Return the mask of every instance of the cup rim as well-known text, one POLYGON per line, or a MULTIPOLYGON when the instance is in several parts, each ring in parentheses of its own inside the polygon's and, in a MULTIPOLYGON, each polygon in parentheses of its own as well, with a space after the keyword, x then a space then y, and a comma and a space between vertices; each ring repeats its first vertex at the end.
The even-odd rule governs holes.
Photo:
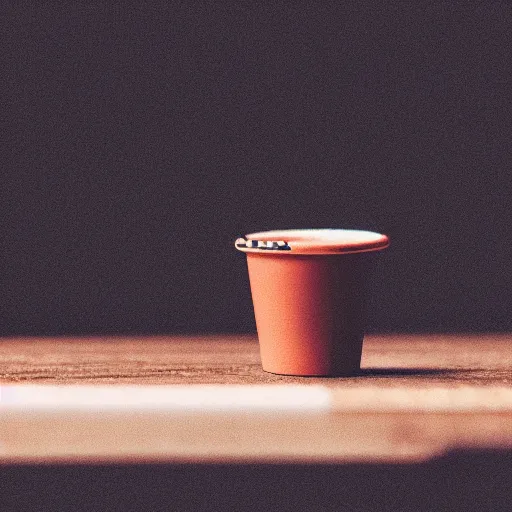
POLYGON ((390 245, 389 236, 371 231, 349 229, 317 228, 314 229, 296 229, 274 230, 251 233, 246 235, 235 242, 235 246, 240 252, 273 255, 322 254, 346 254, 377 251, 384 249, 390 245))

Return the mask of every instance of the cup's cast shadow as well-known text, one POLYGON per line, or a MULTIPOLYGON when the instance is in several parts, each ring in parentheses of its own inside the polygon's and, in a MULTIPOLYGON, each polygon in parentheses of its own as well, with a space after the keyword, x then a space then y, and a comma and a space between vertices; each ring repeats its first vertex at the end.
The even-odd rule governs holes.
POLYGON ((273 374, 267 372, 267 375, 274 375, 282 379, 340 379, 379 378, 398 379, 403 378, 446 379, 450 380, 454 379, 471 380, 476 378, 482 374, 486 370, 476 369, 457 369, 435 368, 383 368, 376 367, 372 368, 363 368, 354 373, 334 375, 324 375, 301 376, 273 374))
POLYGON ((362 378, 379 378, 398 379, 403 378, 444 379, 450 380, 455 379, 470 381, 477 378, 482 378, 482 373, 485 373, 485 370, 479 369, 458 369, 436 368, 396 368, 390 367, 386 368, 375 367, 371 368, 363 368, 354 373, 346 375, 324 376, 301 376, 301 378, 312 379, 318 378, 325 379, 348 379, 353 378, 357 379, 362 378))
POLYGON ((460 376, 462 374, 472 370, 460 370, 437 368, 380 368, 361 368, 356 376, 367 377, 426 377, 430 376, 439 377, 444 377, 457 375, 460 376))

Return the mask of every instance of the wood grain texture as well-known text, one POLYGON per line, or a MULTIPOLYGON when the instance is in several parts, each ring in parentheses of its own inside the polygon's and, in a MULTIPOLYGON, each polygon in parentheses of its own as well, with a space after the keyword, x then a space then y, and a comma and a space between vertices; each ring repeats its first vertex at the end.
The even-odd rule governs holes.
POLYGON ((0 340, 0 383, 35 383, 92 384, 96 383, 135 384, 199 384, 214 383, 237 384, 270 383, 319 383, 333 387, 357 386, 367 383, 383 386, 424 386, 441 383, 448 386, 471 385, 478 386, 501 385, 509 386, 512 382, 512 335, 475 336, 426 335, 418 336, 368 336, 364 343, 361 376, 350 378, 306 378, 275 375, 263 372, 260 364, 257 340, 254 336, 222 336, 111 338, 13 338, 0 340))
POLYGON ((254 337, 226 336, 139 338, 11 339, 0 341, 0 379, 2 384, 98 384, 105 385, 142 384, 301 384, 326 386, 340 405, 349 393, 352 397, 364 394, 405 405, 395 412, 372 411, 368 404, 362 409, 342 412, 336 409, 311 413, 182 413, 162 412, 142 413, 84 411, 72 413, 48 410, 43 412, 11 411, 0 416, 0 460, 4 462, 91 462, 106 461, 269 462, 418 461, 455 449, 491 449, 512 450, 512 409, 486 413, 473 405, 441 413, 406 406, 419 393, 440 390, 459 390, 458 403, 462 405, 466 391, 478 391, 480 399, 488 405, 499 399, 495 389, 512 390, 512 337, 504 336, 401 336, 368 337, 365 341, 362 372, 359 377, 326 379, 289 377, 266 374, 260 368, 257 342, 254 337))

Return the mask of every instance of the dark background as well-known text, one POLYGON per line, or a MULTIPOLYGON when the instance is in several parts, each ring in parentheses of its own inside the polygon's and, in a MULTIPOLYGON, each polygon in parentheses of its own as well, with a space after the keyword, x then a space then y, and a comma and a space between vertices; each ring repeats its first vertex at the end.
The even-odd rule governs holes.
POLYGON ((336 227, 369 229, 390 234, 392 247, 376 257, 369 322, 370 331, 512 331, 511 222, 510 218, 512 105, 512 5, 505 1, 446 1, 390 2, 346 1, 291 2, 279 7, 273 2, 125 2, 121 8, 96 2, 62 2, 59 8, 40 2, 2 2, 2 139, 2 225, 3 251, 0 334, 147 333, 254 330, 254 323, 244 257, 231 245, 238 234, 273 228, 336 227))
POLYGON ((80 512, 103 511, 115 512, 166 511, 265 511, 294 512, 329 511, 430 512, 434 511, 469 512, 511 511, 510 476, 512 469, 512 453, 508 450, 457 450, 423 462, 391 464, 380 463, 324 464, 234 464, 230 465, 209 463, 165 464, 93 464, 84 465, 62 464, 17 464, 2 468, 0 483, 0 503, 6 512, 80 512))

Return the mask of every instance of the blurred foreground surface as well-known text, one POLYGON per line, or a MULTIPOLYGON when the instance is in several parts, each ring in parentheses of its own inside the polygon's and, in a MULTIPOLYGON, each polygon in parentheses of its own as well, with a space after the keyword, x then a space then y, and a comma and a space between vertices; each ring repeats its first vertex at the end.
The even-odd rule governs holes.
POLYGON ((454 448, 512 448, 512 356, 509 336, 403 336, 369 337, 365 340, 361 376, 349 378, 306 378, 272 375, 262 371, 255 337, 227 336, 223 337, 4 339, 0 345, 0 459, 7 461, 211 461, 263 462, 388 461, 424 460, 454 448))
POLYGON ((476 510, 511 509, 510 478, 512 467, 512 358, 509 335, 493 336, 375 336, 365 339, 361 376, 350 378, 302 378, 271 375, 261 371, 256 338, 239 336, 209 337, 4 339, 0 344, 0 500, 1 510, 167 510, 171 509, 228 510, 237 507, 246 510, 346 510, 476 510))

